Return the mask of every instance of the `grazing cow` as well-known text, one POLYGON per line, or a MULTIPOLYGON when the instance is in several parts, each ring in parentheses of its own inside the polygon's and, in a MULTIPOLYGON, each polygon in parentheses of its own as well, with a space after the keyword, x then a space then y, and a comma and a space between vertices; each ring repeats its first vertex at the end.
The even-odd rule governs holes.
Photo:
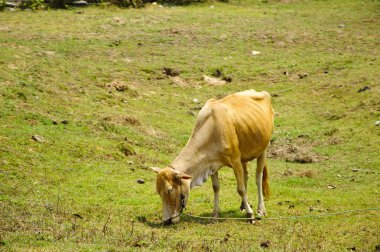
POLYGON ((257 92, 252 89, 227 96, 219 100, 213 99, 208 100, 204 107, 199 112, 191 137, 186 145, 170 166, 162 169, 151 167, 157 174, 156 189, 162 200, 164 224, 179 223, 179 216, 188 199, 190 188, 203 184, 209 176, 211 176, 214 195, 214 202, 213 217, 218 217, 219 209, 219 193, 218 170, 225 165, 232 168, 237 181, 237 190, 242 199, 240 210, 246 209, 247 217, 253 219, 253 212, 247 198, 247 183, 248 177, 247 162, 257 158, 256 181, 258 192, 258 215, 266 215, 263 197, 269 196, 268 175, 266 163, 266 155, 274 124, 274 115, 271 103, 271 96, 266 92, 257 92))

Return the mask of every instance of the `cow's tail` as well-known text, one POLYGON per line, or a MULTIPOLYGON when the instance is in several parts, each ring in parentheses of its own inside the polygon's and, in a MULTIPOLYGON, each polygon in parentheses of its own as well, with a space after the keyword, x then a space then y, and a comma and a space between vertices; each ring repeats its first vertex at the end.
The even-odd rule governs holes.
POLYGON ((269 177, 268 170, 266 162, 263 169, 262 186, 262 188, 263 194, 266 199, 269 199, 270 197, 269 179, 269 177))

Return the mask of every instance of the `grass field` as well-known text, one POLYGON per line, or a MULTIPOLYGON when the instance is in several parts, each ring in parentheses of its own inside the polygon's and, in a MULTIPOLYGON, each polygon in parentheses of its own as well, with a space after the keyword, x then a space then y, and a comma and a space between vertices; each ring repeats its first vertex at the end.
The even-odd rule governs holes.
MULTIPOLYGON (((210 222, 182 216, 180 224, 167 227, 161 225, 161 201, 155 191, 155 174, 147 167, 168 165, 185 144, 191 132, 197 111, 208 99, 247 89, 265 90, 272 93, 276 117, 272 145, 268 161, 272 196, 266 203, 268 217, 315 215, 358 209, 378 208, 380 204, 380 126, 374 126, 380 119, 380 75, 379 66, 380 2, 345 0, 318 1, 307 0, 260 3, 256 1, 233 1, 228 4, 215 3, 180 7, 160 7, 151 5, 139 10, 102 7, 56 11, 21 11, 0 13, 0 251, 123 251, 136 250, 187 251, 348 251, 380 251, 380 212, 373 210, 319 218, 263 220, 251 225, 243 221, 229 221, 210 222), (204 75, 211 76, 218 72, 231 81, 220 85, 212 85, 203 80, 204 75), (165 68, 180 72, 178 76, 163 73, 165 68), (146 183, 138 184, 137 179, 143 179, 146 183), (261 53, 252 56, 252 50, 261 53)), ((222 217, 245 217, 239 210, 240 202, 232 169, 225 168, 220 171, 221 187, 220 200, 222 217)), ((211 180, 191 191, 186 213, 211 217, 213 201, 211 180)), ((252 162, 249 186, 249 198, 255 208, 257 201, 252 162)))

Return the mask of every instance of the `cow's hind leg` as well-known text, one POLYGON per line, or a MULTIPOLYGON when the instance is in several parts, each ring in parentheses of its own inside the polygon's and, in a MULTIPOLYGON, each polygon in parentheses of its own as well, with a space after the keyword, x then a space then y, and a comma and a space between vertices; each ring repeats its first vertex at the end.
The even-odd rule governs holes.
MULTIPOLYGON (((247 218, 252 218, 253 216, 253 211, 248 202, 247 192, 244 183, 244 171, 242 163, 240 161, 235 161, 232 165, 237 182, 237 191, 240 196, 241 196, 242 200, 242 204, 243 204, 247 214, 247 218)), ((252 223, 253 222, 253 218, 249 221, 252 223)))
MULTIPOLYGON (((256 183, 258 192, 258 215, 260 216, 264 216, 266 215, 266 211, 264 203, 263 186, 263 173, 265 168, 266 170, 266 158, 267 150, 265 150, 257 159, 256 179, 256 183)), ((268 180, 264 181, 267 186, 267 181, 268 180)), ((267 178, 268 177, 264 178, 267 179, 267 178)))
POLYGON ((214 191, 214 202, 213 217, 216 218, 219 216, 220 209, 219 204, 219 189, 218 172, 215 172, 215 173, 211 175, 213 191, 214 191))
MULTIPOLYGON (((248 171, 247 162, 242 162, 243 171, 244 177, 244 185, 247 192, 248 194, 248 186, 247 188, 248 182, 248 171)), ((245 208, 243 201, 241 203, 240 209, 242 212, 245 208)), ((250 205, 251 207, 253 206, 251 205, 250 205)))

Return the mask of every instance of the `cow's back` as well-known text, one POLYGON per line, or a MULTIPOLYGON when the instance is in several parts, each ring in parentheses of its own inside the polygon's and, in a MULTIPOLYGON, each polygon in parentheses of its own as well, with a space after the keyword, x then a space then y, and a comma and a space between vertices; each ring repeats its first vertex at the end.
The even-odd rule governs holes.
POLYGON ((227 155, 239 155, 242 161, 248 161, 258 157, 265 150, 269 143, 273 129, 273 113, 270 95, 266 92, 257 92, 254 90, 248 90, 227 96, 220 100, 210 100, 208 104, 212 111, 212 115, 214 120, 216 132, 221 138, 224 149, 231 153, 224 153, 227 155))

